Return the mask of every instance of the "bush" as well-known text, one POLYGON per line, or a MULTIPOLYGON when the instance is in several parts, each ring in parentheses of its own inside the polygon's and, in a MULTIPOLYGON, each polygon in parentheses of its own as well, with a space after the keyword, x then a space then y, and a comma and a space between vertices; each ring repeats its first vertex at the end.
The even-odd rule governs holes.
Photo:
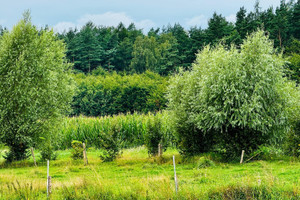
POLYGON ((72 158, 75 160, 79 159, 83 159, 83 143, 81 141, 73 140, 72 142, 72 146, 73 150, 72 153, 72 158))
POLYGON ((214 167, 215 165, 215 163, 211 160, 205 157, 201 157, 198 161, 197 164, 197 168, 199 169, 203 168, 214 167))
POLYGON ((258 31, 247 38, 239 49, 233 46, 230 48, 220 44, 213 48, 207 46, 199 53, 191 71, 182 72, 172 78, 168 90, 169 107, 172 113, 172 121, 176 130, 177 137, 179 140, 179 147, 183 153, 189 154, 205 152, 213 149, 216 144, 224 149, 226 157, 239 157, 242 150, 247 150, 247 152, 253 152, 261 145, 269 142, 270 139, 283 138, 286 129, 289 127, 287 110, 290 105, 290 98, 297 102, 297 98, 292 97, 289 88, 294 88, 296 87, 284 78, 283 67, 285 62, 280 55, 276 54, 273 48, 273 43, 269 40, 264 31, 258 31))
POLYGON ((51 145, 45 144, 44 146, 40 148, 41 160, 45 161, 46 160, 56 160, 58 155, 57 151, 56 153, 53 146, 51 145))
POLYGON ((162 123, 159 118, 154 117, 153 119, 149 118, 147 122, 147 130, 145 136, 145 145, 148 150, 148 154, 152 156, 154 156, 158 155, 158 147, 160 143, 162 146, 162 150, 166 150, 166 141, 164 136, 161 130, 162 123))
POLYGON ((90 75, 78 74, 74 76, 78 86, 77 91, 72 104, 73 111, 72 115, 79 116, 77 115, 94 116, 102 116, 113 115, 121 113, 131 113, 137 112, 146 113, 163 109, 166 105, 166 100, 164 96, 166 88, 167 82, 166 78, 151 72, 147 72, 143 74, 123 75, 115 73, 109 73, 102 75, 90 75))
POLYGON ((121 141, 118 137, 117 132, 110 132, 108 133, 103 133, 99 135, 99 146, 102 151, 101 150, 100 158, 105 162, 107 162, 115 160, 116 158, 120 153, 121 145, 122 145, 121 141))

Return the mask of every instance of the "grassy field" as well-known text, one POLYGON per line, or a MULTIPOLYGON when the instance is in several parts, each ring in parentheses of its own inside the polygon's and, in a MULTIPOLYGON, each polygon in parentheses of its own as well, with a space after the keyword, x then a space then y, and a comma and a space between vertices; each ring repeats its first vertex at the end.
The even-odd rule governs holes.
MULTIPOLYGON (((85 166, 82 160, 72 160, 70 150, 60 151, 57 161, 50 161, 50 174, 52 177, 52 190, 51 199, 300 199, 300 162, 292 159, 279 160, 273 161, 258 161, 242 164, 232 164, 216 162, 211 162, 199 157, 187 160, 182 158, 177 151, 173 149, 169 149, 164 154, 162 158, 152 158, 148 157, 147 150, 142 147, 124 150, 123 153, 116 161, 104 163, 99 159, 99 152, 93 148, 88 150, 89 165, 85 166), (179 190, 176 195, 175 189, 172 159, 172 155, 176 155, 176 167, 179 184, 179 190)), ((46 190, 46 163, 38 162, 38 167, 34 167, 32 160, 11 163, 6 165, 1 157, 0 164, 0 199, 47 199, 46 190)), ((206 155, 207 159, 211 156, 206 155)), ((38 158, 40 155, 36 152, 38 158)))

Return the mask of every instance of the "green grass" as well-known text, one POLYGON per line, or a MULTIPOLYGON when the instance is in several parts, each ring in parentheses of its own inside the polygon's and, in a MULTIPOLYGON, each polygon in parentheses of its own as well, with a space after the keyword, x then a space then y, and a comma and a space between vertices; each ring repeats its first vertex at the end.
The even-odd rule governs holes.
MULTIPOLYGON (((300 162, 292 160, 276 161, 257 161, 244 164, 231 164, 214 161, 214 164, 203 167, 199 166, 199 162, 202 162, 203 158, 197 157, 187 160, 182 158, 175 149, 169 149, 164 154, 162 158, 152 158, 148 157, 147 150, 142 147, 137 148, 124 150, 123 153, 116 161, 104 163, 99 159, 99 151, 92 149, 88 150, 89 165, 85 166, 82 160, 75 161, 71 159, 71 154, 69 150, 59 151, 58 160, 50 162, 50 174, 52 177, 52 192, 51 199, 300 199, 300 162), (179 191, 176 195, 173 173, 172 155, 176 155, 176 167, 179 183, 179 191)), ((34 167, 32 159, 27 161, 17 162, 8 165, 1 161, 0 164, 0 199, 46 199, 46 162, 38 162, 38 167, 34 167)), ((36 151, 36 157, 40 156, 36 151)), ((205 155, 208 160, 209 156, 205 155)))

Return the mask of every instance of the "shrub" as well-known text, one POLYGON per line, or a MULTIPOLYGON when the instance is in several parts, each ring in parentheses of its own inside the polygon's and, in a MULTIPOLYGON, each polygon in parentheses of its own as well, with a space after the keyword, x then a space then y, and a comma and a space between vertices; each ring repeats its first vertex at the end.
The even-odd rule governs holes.
POLYGON ((41 160, 45 161, 46 160, 56 160, 58 155, 57 151, 56 153, 53 146, 52 145, 44 144, 46 145, 42 145, 44 146, 40 148, 41 160))
POLYGON ((72 146, 73 150, 72 153, 72 158, 75 160, 79 159, 83 159, 83 143, 81 141, 73 140, 72 142, 72 146))
POLYGON ((290 96, 288 88, 295 87, 283 77, 283 66, 285 62, 280 55, 276 54, 273 48, 273 44, 268 38, 263 31, 259 30, 248 37, 243 43, 239 49, 233 46, 230 48, 220 44, 213 48, 207 46, 199 53, 191 71, 182 72, 171 79, 168 93, 169 107, 172 113, 172 119, 180 145, 180 149, 185 153, 196 153, 208 151, 213 148, 215 143, 224 148, 226 157, 239 157, 243 148, 249 152, 255 151, 260 145, 267 143, 270 139, 283 137, 286 129, 289 125, 288 120, 287 109, 289 106, 289 98, 294 98, 290 96))
POLYGON ((72 115, 99 116, 113 115, 121 113, 130 113, 139 112, 144 113, 162 110, 166 105, 166 99, 164 95, 166 88, 167 82, 166 78, 152 72, 147 72, 143 74, 123 75, 115 73, 109 73, 102 75, 90 75, 86 76, 82 74, 73 75, 78 85, 77 91, 72 104, 73 111, 72 115))
POLYGON ((105 162, 107 162, 115 160, 116 158, 120 153, 121 141, 118 137, 118 136, 116 132, 111 132, 107 133, 103 133, 99 135, 99 146, 102 151, 101 150, 100 158, 105 162))
POLYGON ((198 169, 211 167, 215 166, 215 163, 211 160, 205 157, 201 157, 198 161, 197 163, 197 167, 198 169))
POLYGON ((152 156, 154 156, 158 155, 158 147, 160 143, 162 146, 162 151, 166 150, 167 144, 167 142, 163 132, 162 131, 162 123, 160 118, 156 117, 151 118, 150 116, 147 121, 147 130, 145 136, 145 145, 148 150, 148 154, 152 156))

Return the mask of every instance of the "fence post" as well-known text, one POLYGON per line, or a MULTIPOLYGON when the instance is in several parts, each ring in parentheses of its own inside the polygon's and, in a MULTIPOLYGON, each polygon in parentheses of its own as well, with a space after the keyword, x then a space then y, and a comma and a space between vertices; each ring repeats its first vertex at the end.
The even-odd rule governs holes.
POLYGON ((159 142, 158 147, 158 155, 159 157, 162 156, 162 146, 159 142))
POLYGON ((88 161, 86 151, 86 147, 84 142, 83 145, 83 155, 85 163, 85 165, 88 165, 88 161))
POLYGON ((32 146, 31 148, 31 153, 33 158, 34 164, 37 168, 37 166, 36 161, 34 153, 34 150, 32 146))
POLYGON ((173 154, 173 159, 174 173, 175 189, 176 193, 178 192, 178 185, 176 173, 175 161, 175 157, 173 154))
POLYGON ((47 196, 49 197, 51 193, 51 176, 48 176, 48 180, 47 178, 48 181, 48 185, 47 189, 48 193, 47 196))
POLYGON ((49 160, 47 160, 47 197, 49 197, 49 190, 50 186, 49 177, 49 160))
POLYGON ((243 149, 242 151, 240 163, 241 165, 243 163, 244 151, 243 149))

